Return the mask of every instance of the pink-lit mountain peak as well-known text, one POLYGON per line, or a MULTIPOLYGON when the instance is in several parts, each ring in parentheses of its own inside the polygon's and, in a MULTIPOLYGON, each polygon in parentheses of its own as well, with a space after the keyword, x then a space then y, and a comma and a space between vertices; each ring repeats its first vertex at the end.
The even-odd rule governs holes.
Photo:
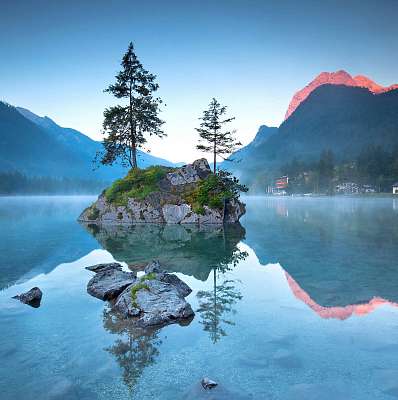
POLYGON ((285 116, 285 120, 290 117, 290 116, 297 108, 310 94, 313 91, 320 86, 325 84, 340 85, 355 87, 361 87, 366 88, 370 91, 375 94, 383 93, 394 89, 398 89, 398 83, 387 87, 384 87, 376 83, 367 77, 362 75, 358 75, 353 78, 350 74, 343 70, 340 70, 336 72, 322 72, 312 81, 306 86, 294 95, 290 103, 285 116))

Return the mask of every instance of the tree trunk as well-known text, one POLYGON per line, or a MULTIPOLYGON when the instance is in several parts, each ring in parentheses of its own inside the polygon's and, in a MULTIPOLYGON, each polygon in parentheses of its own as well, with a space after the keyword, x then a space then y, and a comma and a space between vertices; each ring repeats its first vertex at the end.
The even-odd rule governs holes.
POLYGON ((137 158, 136 154, 137 150, 136 145, 136 134, 135 130, 136 128, 134 123, 133 125, 133 121, 132 100, 132 83, 130 83, 129 94, 129 110, 130 126, 131 146, 131 160, 132 168, 135 169, 137 168, 137 158))
POLYGON ((213 154, 213 173, 216 174, 216 158, 217 154, 216 147, 216 130, 214 133, 214 137, 213 154))

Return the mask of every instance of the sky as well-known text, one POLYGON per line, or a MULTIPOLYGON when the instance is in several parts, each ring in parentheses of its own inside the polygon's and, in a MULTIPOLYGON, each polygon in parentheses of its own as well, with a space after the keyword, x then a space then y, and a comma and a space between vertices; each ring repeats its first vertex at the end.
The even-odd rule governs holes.
POLYGON ((130 41, 134 43, 139 59, 148 70, 156 75, 160 87, 158 94, 165 103, 161 116, 165 121, 164 130, 168 135, 166 139, 149 139, 148 146, 153 154, 174 161, 190 161, 202 155, 196 150, 198 119, 213 97, 228 107, 229 115, 236 118, 231 127, 237 130, 238 139, 245 145, 251 141, 260 125, 280 126, 292 95, 322 71, 345 70, 353 75, 363 74, 384 85, 398 83, 398 0, 300 0, 240 0, 154 1, 116 0, 108 1, 0 0, 0 99, 14 105, 24 107, 41 116, 47 115, 60 125, 76 129, 97 140, 102 139, 101 129, 104 109, 116 103, 110 94, 102 92, 112 82, 120 66, 120 60, 130 41))

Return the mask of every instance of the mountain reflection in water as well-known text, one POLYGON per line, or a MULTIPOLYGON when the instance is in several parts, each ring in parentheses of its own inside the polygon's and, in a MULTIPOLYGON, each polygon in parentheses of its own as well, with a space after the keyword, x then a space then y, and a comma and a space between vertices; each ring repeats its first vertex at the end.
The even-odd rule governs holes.
POLYGON ((343 319, 354 313, 358 315, 372 310, 380 304, 398 304, 398 292, 396 286, 398 279, 398 212, 395 199, 341 198, 250 198, 250 212, 244 218, 243 224, 247 232, 245 241, 255 252, 261 264, 279 263, 286 272, 287 281, 294 294, 316 311, 324 316, 332 317, 334 309, 338 318, 343 319))

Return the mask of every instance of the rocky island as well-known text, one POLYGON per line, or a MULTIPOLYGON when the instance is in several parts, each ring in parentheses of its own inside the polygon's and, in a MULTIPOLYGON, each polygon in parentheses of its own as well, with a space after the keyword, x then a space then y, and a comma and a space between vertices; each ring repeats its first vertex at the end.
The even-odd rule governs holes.
POLYGON ((96 202, 82 212, 78 220, 85 223, 108 224, 128 224, 153 223, 180 224, 194 224, 203 225, 207 224, 220 225, 226 223, 236 223, 245 212, 245 205, 239 201, 238 196, 229 183, 233 180, 224 179, 221 175, 212 173, 206 159, 200 159, 179 168, 174 168, 159 166, 152 166, 145 169, 131 169, 125 178, 116 181, 99 196, 96 202))

